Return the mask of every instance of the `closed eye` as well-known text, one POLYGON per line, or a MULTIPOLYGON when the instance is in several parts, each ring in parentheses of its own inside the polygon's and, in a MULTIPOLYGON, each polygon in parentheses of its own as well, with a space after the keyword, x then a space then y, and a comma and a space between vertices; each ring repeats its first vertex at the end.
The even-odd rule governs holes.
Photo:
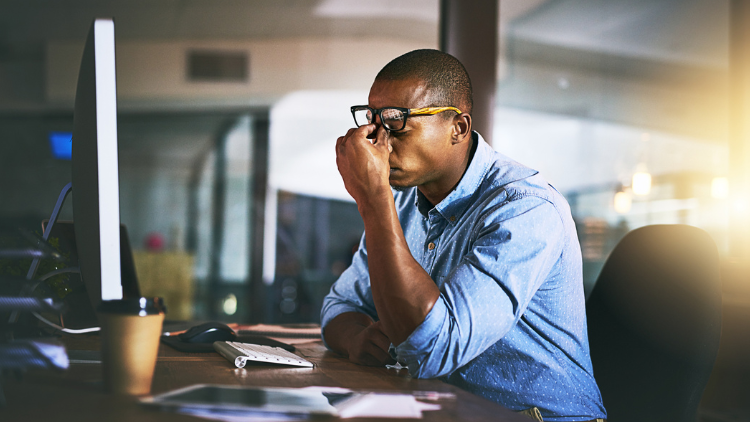
POLYGON ((398 139, 401 139, 407 136, 409 136, 408 135, 410 131, 408 127, 398 131, 389 131, 389 135, 390 137, 394 137, 398 139))

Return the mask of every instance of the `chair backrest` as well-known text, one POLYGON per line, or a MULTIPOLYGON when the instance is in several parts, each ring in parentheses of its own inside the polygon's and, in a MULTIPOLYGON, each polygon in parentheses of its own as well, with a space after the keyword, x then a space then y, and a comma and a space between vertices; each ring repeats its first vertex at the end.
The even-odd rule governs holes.
POLYGON ((607 260, 586 305, 591 355, 594 372, 610 422, 633 421, 695 421, 699 403, 717 355, 721 330, 721 287, 717 248, 710 236, 701 229, 684 225, 654 225, 633 230, 620 241, 607 260))

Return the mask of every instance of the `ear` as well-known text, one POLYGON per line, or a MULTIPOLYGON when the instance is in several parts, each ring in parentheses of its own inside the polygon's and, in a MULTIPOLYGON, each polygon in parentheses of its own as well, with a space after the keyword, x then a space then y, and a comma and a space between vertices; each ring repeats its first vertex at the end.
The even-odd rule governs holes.
POLYGON ((459 144, 471 139, 472 125, 472 120, 471 115, 466 113, 462 113, 454 117, 452 128, 452 142, 455 144, 459 144))

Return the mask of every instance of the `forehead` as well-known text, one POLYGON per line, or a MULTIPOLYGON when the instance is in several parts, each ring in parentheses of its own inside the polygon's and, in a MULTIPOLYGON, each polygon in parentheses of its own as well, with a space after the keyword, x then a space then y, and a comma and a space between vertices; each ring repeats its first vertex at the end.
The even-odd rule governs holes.
POLYGON ((370 91, 368 99, 369 105, 374 108, 391 107, 418 108, 426 106, 429 101, 428 90, 426 84, 422 81, 418 79, 406 79, 404 80, 376 80, 373 84, 370 91))

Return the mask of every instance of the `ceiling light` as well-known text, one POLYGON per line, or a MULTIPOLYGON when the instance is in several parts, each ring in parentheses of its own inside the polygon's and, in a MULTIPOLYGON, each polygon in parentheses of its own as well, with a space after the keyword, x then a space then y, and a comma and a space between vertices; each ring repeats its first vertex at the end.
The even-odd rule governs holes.
POLYGON ((632 198, 630 192, 620 191, 614 194, 614 208, 617 213, 622 214, 628 213, 631 209, 632 205, 632 198))
POLYGON ((634 173, 632 180, 632 189, 634 194, 644 196, 642 195, 647 195, 650 193, 652 181, 652 177, 650 173, 643 171, 634 173))

